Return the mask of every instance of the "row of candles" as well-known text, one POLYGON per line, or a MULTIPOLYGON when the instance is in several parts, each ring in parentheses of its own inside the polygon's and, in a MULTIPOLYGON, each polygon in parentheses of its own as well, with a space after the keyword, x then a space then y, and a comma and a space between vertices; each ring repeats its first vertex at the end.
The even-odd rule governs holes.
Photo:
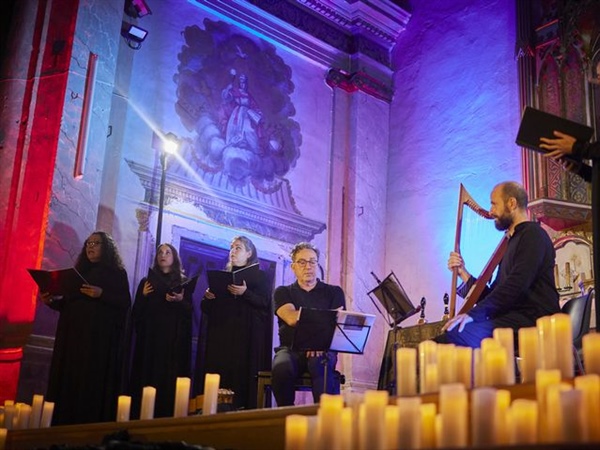
POLYGON ((520 398, 512 400, 510 390, 492 387, 480 387, 469 390, 460 382, 440 386, 438 403, 424 403, 419 396, 389 398, 388 392, 367 390, 364 394, 342 395, 322 394, 316 417, 293 414, 286 417, 285 450, 377 450, 455 448, 502 446, 519 446, 539 444, 600 442, 600 428, 597 423, 600 412, 600 376, 596 374, 578 376, 570 383, 562 381, 560 371, 539 369, 536 374, 536 400, 520 398))
POLYGON ((398 348, 395 354, 397 398, 391 402, 387 391, 368 391, 363 394, 349 394, 345 397, 322 395, 317 416, 290 415, 286 419, 286 450, 294 450, 320 448, 362 450, 465 447, 471 446, 533 444, 543 442, 600 442, 600 428, 596 425, 600 412, 600 334, 591 333, 583 337, 583 357, 587 374, 574 378, 574 363, 570 317, 564 313, 540 318, 535 327, 519 329, 519 372, 522 383, 536 383, 536 400, 516 399, 511 403, 511 391, 499 387, 515 384, 514 333, 512 329, 495 329, 493 338, 483 339, 480 350, 427 341, 421 342, 417 348, 398 348), (439 392, 439 413, 435 403, 422 403, 422 398, 416 395, 439 392), (573 380, 572 384, 562 380, 573 380))
MULTIPOLYGON (((8 430, 20 429, 46 428, 51 426, 54 409, 54 402, 44 401, 44 396, 35 394, 31 405, 5 400, 4 407, 0 407, 0 450, 4 450, 7 437, 8 430)), ((220 379, 220 374, 206 374, 205 378, 202 411, 203 415, 216 414, 217 408, 220 379)), ((176 390, 173 417, 187 417, 190 404, 190 392, 191 380, 187 377, 178 377, 176 381, 176 390)), ((156 388, 149 386, 143 388, 140 413, 140 420, 153 419, 156 394, 156 388)), ((118 399, 117 413, 115 420, 119 422, 130 421, 131 396, 121 395, 118 399)))

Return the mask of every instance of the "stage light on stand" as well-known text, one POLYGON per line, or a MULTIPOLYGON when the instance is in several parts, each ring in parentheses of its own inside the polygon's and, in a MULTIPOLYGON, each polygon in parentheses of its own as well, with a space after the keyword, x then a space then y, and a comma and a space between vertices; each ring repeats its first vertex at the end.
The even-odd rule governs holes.
POLYGON ((136 25, 128 23, 123 21, 122 23, 121 34, 126 40, 129 47, 137 51, 141 46, 142 43, 148 35, 148 31, 136 25))
POLYGON ((178 137, 172 133, 168 133, 159 139, 153 139, 153 141, 158 141, 158 149, 160 152, 161 176, 160 185, 159 202, 156 237, 156 245, 160 245, 161 241, 162 224, 165 198, 165 192, 166 172, 169 155, 174 155, 178 153, 181 143, 178 137))

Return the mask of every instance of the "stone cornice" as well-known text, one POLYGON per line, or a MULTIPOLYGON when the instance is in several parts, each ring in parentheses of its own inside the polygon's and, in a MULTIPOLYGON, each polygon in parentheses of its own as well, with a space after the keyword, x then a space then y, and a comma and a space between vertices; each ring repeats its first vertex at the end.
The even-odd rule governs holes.
MULTIPOLYGON (((165 204, 167 205, 175 200, 193 205, 201 210, 214 221, 220 224, 254 232, 258 234, 291 243, 302 241, 310 241, 325 229, 326 224, 300 216, 293 201, 288 180, 282 180, 281 189, 271 194, 252 192, 254 188, 249 185, 243 193, 233 191, 223 180, 209 176, 203 178, 202 173, 198 174, 206 183, 193 183, 189 178, 169 172, 165 186, 165 204)), ((158 194, 158 177, 152 168, 140 163, 126 159, 127 164, 136 175, 145 191, 145 203, 156 208, 156 198, 158 194)))

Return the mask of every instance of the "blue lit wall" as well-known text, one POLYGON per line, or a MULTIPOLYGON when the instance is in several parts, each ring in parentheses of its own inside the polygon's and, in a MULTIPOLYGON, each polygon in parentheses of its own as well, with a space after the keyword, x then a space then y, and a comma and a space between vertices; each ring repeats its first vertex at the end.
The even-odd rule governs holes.
MULTIPOLYGON (((439 320, 442 310, 442 297, 450 288, 451 275, 446 266, 448 255, 453 248, 459 189, 461 182, 480 205, 489 208, 489 194, 494 185, 505 180, 522 181, 520 150, 514 143, 519 121, 518 84, 515 50, 515 1, 499 0, 489 2, 432 0, 427 2, 412 2, 412 19, 395 48, 394 60, 397 68, 395 79, 396 92, 392 110, 387 216, 387 242, 386 267, 395 271, 410 296, 417 301, 424 295, 428 301, 429 321, 439 320)), ((487 225, 479 225, 471 220, 472 214, 466 213, 463 229, 463 253, 470 271, 477 274, 488 259, 501 237, 489 220, 487 225)))

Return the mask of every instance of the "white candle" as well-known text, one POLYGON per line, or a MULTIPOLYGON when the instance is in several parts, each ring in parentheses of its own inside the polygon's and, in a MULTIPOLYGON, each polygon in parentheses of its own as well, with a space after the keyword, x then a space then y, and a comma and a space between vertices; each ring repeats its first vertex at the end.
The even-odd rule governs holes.
POLYGON ((435 403, 427 403, 425 404, 421 404, 420 408, 421 416, 421 448, 436 448, 436 424, 437 408, 435 403))
POLYGON ((594 374, 590 374, 574 378, 574 386, 583 392, 583 397, 582 408, 584 417, 587 422, 587 431, 589 442, 600 442, 600 426, 598 426, 598 417, 600 417, 600 375, 594 374))
POLYGON ((399 438, 400 411, 397 405, 387 405, 385 408, 385 449, 395 449, 399 448, 398 444, 399 438))
POLYGON ((496 389, 489 387, 482 387, 471 390, 471 426, 472 446, 479 447, 492 446, 496 444, 496 438, 497 432, 494 412, 496 409, 497 393, 496 389))
POLYGON ((518 329, 519 353, 520 362, 519 366, 520 378, 521 383, 531 383, 535 381, 535 375, 538 363, 538 330, 534 327, 527 328, 522 328, 518 329))
POLYGON ((32 407, 32 412, 30 422, 30 428, 39 428, 44 400, 43 395, 37 395, 37 394, 33 396, 32 407))
POLYGON ((151 386, 144 386, 142 393, 142 397, 140 415, 140 419, 143 420, 153 419, 154 417, 155 402, 156 394, 156 389, 151 386))
POLYGON ((388 404, 389 396, 387 391, 383 391, 367 390, 364 395, 364 416, 361 421, 360 432, 361 445, 360 450, 383 450, 385 442, 385 409, 388 404))
POLYGON ((19 403, 17 406, 17 412, 16 429, 25 429, 29 428, 29 424, 31 416, 32 408, 30 405, 19 403))
POLYGON ((542 430, 543 434, 541 442, 558 443, 563 441, 563 433, 562 424, 565 419, 561 404, 561 392, 572 390, 571 384, 563 383, 556 383, 548 386, 546 392, 546 406, 545 411, 540 411, 545 419, 544 424, 545 422, 546 429, 542 430))
POLYGON ((500 342, 501 346, 505 349, 507 358, 506 359, 506 384, 511 385, 515 384, 515 369, 514 346, 514 330, 510 328, 497 328, 493 330, 493 338, 500 342))
MULTIPOLYGON (((585 369, 587 374, 595 374, 600 375, 600 333, 596 332, 597 333, 589 333, 583 336, 582 341, 583 360, 585 361, 585 369)), ((596 325, 600 327, 600 324, 596 325)))
POLYGON ((559 425, 561 429, 561 437, 560 442, 586 442, 588 437, 587 426, 583 413, 583 392, 578 389, 570 389, 559 392, 559 398, 561 413, 561 420, 559 425))
MULTIPOLYGON (((544 316, 536 320, 536 328, 538 332, 538 368, 543 369, 551 370, 556 368, 556 355, 555 342, 553 338, 553 334, 551 331, 551 316, 544 316)), ((572 342, 572 336, 569 341, 572 342)))
POLYGON ((440 387, 440 393, 439 397, 441 421, 441 432, 440 436, 439 447, 466 447, 468 440, 468 401, 466 389, 462 384, 454 383, 456 384, 447 384, 440 387))
POLYGON ((538 403, 539 431, 540 441, 547 435, 548 420, 547 415, 547 391, 550 386, 560 383, 561 377, 560 371, 556 369, 550 370, 538 369, 535 376, 536 396, 538 403))
POLYGON ((398 348, 396 352, 396 376, 397 396, 407 396, 416 395, 417 391, 416 381, 417 377, 416 367, 417 361, 417 349, 413 348, 398 348))
POLYGON ((17 409, 16 405, 12 404, 5 404, 4 411, 4 427, 9 430, 14 429, 16 423, 17 415, 17 409))
POLYGON ((507 357, 506 350, 500 346, 496 348, 491 348, 484 350, 482 349, 482 360, 483 386, 495 386, 506 385, 506 373, 507 357))
POLYGON ((425 368, 423 384, 423 393, 431 393, 439 391, 439 378, 438 365, 434 363, 429 363, 424 366, 425 368))
POLYGON ((220 382, 220 375, 207 373, 205 376, 204 387, 204 395, 202 411, 202 415, 208 415, 217 413, 218 397, 218 393, 220 382))
POLYGON ((40 428, 46 428, 51 426, 53 413, 54 409, 54 402, 51 402, 45 401, 43 405, 42 412, 42 414, 40 422, 40 428))
POLYGON ((496 441, 496 445, 505 445, 509 443, 509 410, 511 402, 511 395, 510 391, 503 389, 498 389, 496 395, 496 409, 494 413, 495 417, 496 441))
POLYGON ((438 344, 437 351, 437 357, 439 380, 439 385, 448 384, 457 382, 457 369, 456 350, 456 346, 452 344, 438 344))
POLYGON ((121 395, 118 398, 118 405, 116 419, 117 422, 125 422, 129 421, 130 417, 131 401, 131 396, 121 395))
POLYGON ((308 431, 308 418, 302 415, 292 414, 285 417, 285 450, 305 450, 308 431))
POLYGON ((0 450, 5 450, 6 447, 7 433, 8 430, 5 428, 0 428, 0 450))
POLYGON ((533 444, 538 442, 538 404, 535 400, 521 399, 515 399, 510 408, 511 412, 510 431, 510 444, 514 445, 525 444, 533 444))
POLYGON ((318 413, 318 423, 317 428, 319 447, 323 449, 342 450, 341 443, 341 439, 342 411, 344 406, 343 401, 343 397, 340 395, 322 394, 320 398, 318 413))
POLYGON ((354 409, 351 407, 346 407, 342 410, 341 443, 341 449, 352 449, 357 441, 357 435, 355 431, 354 409))
POLYGON ((561 371, 562 379, 571 379, 574 375, 574 365, 572 345, 573 339, 571 320, 570 316, 567 314, 559 313, 551 316, 551 328, 556 351, 556 367, 561 371))
POLYGON ((473 349, 470 347, 456 347, 456 358, 457 382, 464 384, 467 389, 471 388, 473 384, 473 367, 472 361, 473 349))
MULTIPOLYGON (((390 448, 415 449, 421 448, 421 397, 406 397, 397 399, 397 406, 399 413, 399 421, 396 426, 397 440, 397 447, 387 447, 390 448)), ((389 428, 386 427, 386 433, 389 433, 389 428)))
POLYGON ((433 392, 437 391, 437 343, 430 340, 420 342, 418 346, 419 358, 419 392, 422 393, 433 392), (436 367, 436 372, 435 376, 436 380, 436 388, 430 391, 426 385, 427 373, 427 367, 431 368, 436 367))

